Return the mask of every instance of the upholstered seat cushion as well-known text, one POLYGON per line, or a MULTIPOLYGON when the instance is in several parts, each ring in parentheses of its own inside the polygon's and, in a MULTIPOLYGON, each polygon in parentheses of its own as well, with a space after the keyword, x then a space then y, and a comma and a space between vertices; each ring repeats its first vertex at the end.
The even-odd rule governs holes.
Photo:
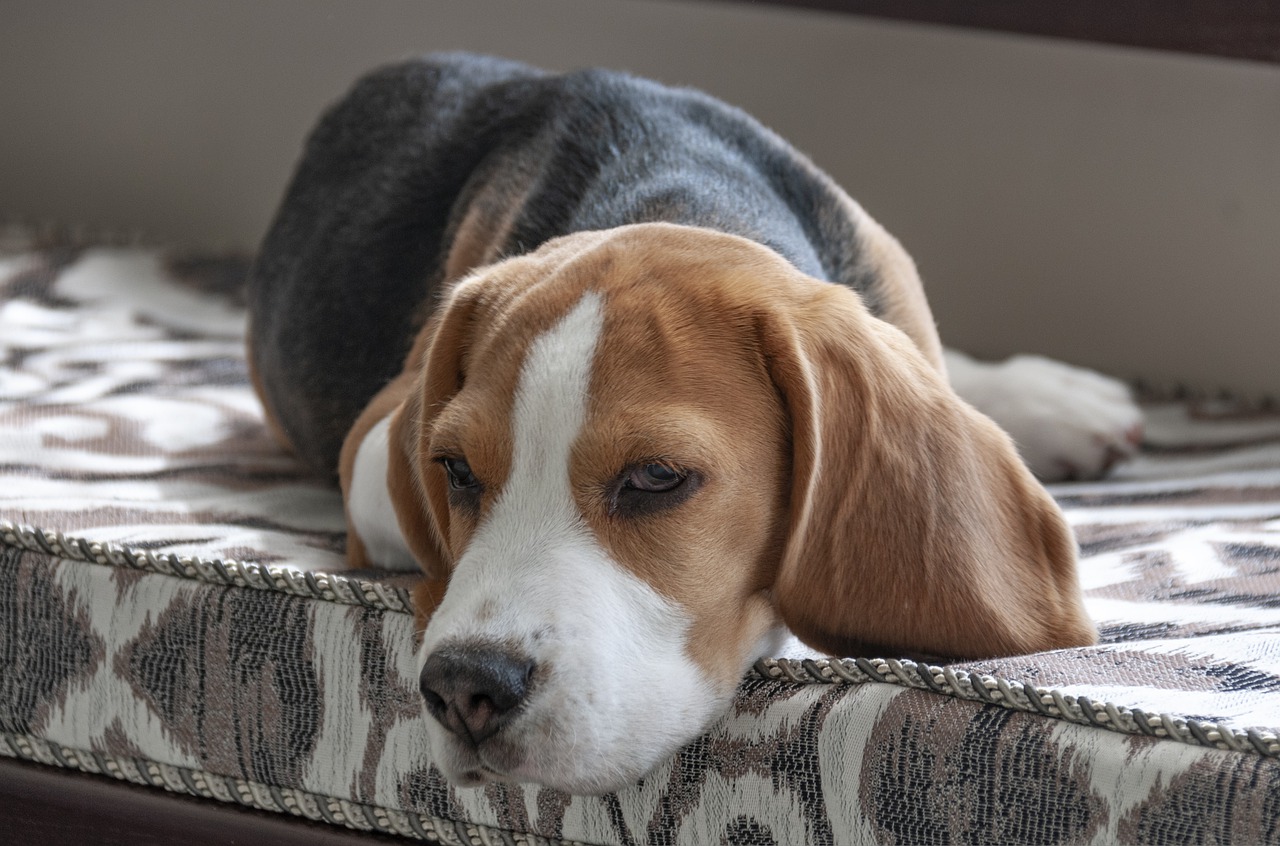
POLYGON ((10 233, 0 266, 0 753, 357 828, 458 842, 565 840, 618 843, 1278 841, 1280 832, 1280 415, 1222 402, 1153 403, 1145 452, 1108 482, 1054 486, 1080 541, 1086 600, 1104 635, 1098 647, 952 666, 797 655, 759 663, 722 722, 634 787, 605 797, 571 797, 533 786, 450 787, 431 765, 414 668, 410 576, 344 569, 341 500, 272 442, 247 381, 243 356, 242 259, 181 257, 150 249, 95 247, 10 233))

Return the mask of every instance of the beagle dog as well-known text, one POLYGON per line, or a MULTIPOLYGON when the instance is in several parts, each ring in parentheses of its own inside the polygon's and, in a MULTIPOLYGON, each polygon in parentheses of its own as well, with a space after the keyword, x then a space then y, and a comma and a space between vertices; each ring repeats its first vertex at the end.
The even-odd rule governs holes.
MULTIPOLYGON (((632 782, 707 728, 725 709, 746 669, 792 633, 812 649, 837 656, 921 654, 978 658, 1090 644, 1096 639, 1077 584, 1074 541, 1059 511, 1002 429, 955 393, 916 269, 904 249, 810 161, 748 116, 705 95, 598 69, 556 76, 510 61, 448 53, 383 68, 363 78, 316 126, 252 272, 250 357, 253 380, 277 436, 318 472, 338 477, 347 507, 351 563, 426 572, 415 596, 422 634, 418 658, 435 762, 455 784, 529 780, 578 794, 608 791, 632 782)), ((1133 420, 1112 408, 1114 434, 1093 457, 1061 459, 1098 469, 1126 451, 1133 420)), ((978 394, 999 382, 1001 371, 958 359, 978 394)), ((1111 382, 1058 365, 1064 378, 1111 382)))

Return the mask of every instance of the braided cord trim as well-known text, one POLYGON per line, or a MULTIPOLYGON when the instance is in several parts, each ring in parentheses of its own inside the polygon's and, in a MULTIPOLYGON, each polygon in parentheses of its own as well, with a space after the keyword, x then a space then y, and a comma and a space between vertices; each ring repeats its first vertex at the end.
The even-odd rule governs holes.
POLYGON ((278 592, 339 603, 409 614, 413 613, 409 591, 369 580, 335 574, 305 571, 232 559, 209 559, 128 548, 112 543, 99 543, 61 533, 0 520, 0 544, 70 560, 133 569, 215 584, 278 592))
POLYGON ((454 846, 587 846, 579 841, 555 840, 528 833, 508 831, 465 821, 448 819, 355 802, 285 787, 280 787, 147 760, 75 749, 29 735, 0 732, 0 756, 71 769, 181 794, 267 811, 286 814, 366 832, 401 836, 454 846))
POLYGON ((955 668, 922 664, 908 660, 852 658, 840 659, 809 659, 761 658, 754 666, 755 674, 764 679, 803 684, 847 684, 884 683, 1015 710, 1126 734, 1169 739, 1190 745, 1280 758, 1280 737, 1275 730, 1258 728, 1237 729, 1220 724, 1196 721, 1164 713, 1156 714, 1083 697, 1065 695, 1060 691, 955 668))
MULTIPOLYGON (((1083 697, 1066 695, 1056 690, 954 668, 926 665, 903 659, 807 659, 765 658, 756 663, 753 670, 762 679, 803 684, 893 684, 1127 734, 1169 739, 1194 746, 1280 758, 1280 734, 1266 727, 1241 729, 1162 713, 1156 714, 1083 697)), ((413 614, 409 591, 371 581, 336 574, 308 572, 241 561, 163 554, 97 542, 0 520, 0 544, 76 561, 134 569, 222 585, 231 585, 401 613, 413 614)))

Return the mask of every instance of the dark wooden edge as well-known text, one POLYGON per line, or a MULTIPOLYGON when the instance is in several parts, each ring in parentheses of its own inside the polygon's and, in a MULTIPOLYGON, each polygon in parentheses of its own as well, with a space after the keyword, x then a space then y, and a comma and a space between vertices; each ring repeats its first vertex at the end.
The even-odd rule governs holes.
POLYGON ((807 8, 882 18, 1053 37, 1280 64, 1280 0, 716 0, 723 3, 732 2, 807 8))
POLYGON ((130 846, 213 846, 217 844, 271 844, 275 846, 362 846, 421 842, 404 838, 367 834, 305 819, 177 794, 90 774, 0 757, 0 843, 72 846, 99 844, 130 846))

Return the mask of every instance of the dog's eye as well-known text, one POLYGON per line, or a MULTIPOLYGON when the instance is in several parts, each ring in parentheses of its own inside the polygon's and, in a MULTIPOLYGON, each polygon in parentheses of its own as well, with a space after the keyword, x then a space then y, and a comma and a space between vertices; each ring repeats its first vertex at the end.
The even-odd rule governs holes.
POLYGON ((451 490, 461 492, 476 492, 480 487, 480 483, 472 471, 465 459, 454 457, 444 457, 439 459, 445 470, 451 490))
POLYGON ((635 467, 629 473, 624 483, 624 487, 642 491, 659 493, 670 491, 679 486, 687 478, 675 470, 663 464, 654 463, 635 467))
POLYGON ((680 470, 660 462, 651 462, 630 467, 619 478, 609 503, 609 513, 623 517, 642 517, 680 505, 696 492, 701 484, 702 478, 697 472, 680 470))

